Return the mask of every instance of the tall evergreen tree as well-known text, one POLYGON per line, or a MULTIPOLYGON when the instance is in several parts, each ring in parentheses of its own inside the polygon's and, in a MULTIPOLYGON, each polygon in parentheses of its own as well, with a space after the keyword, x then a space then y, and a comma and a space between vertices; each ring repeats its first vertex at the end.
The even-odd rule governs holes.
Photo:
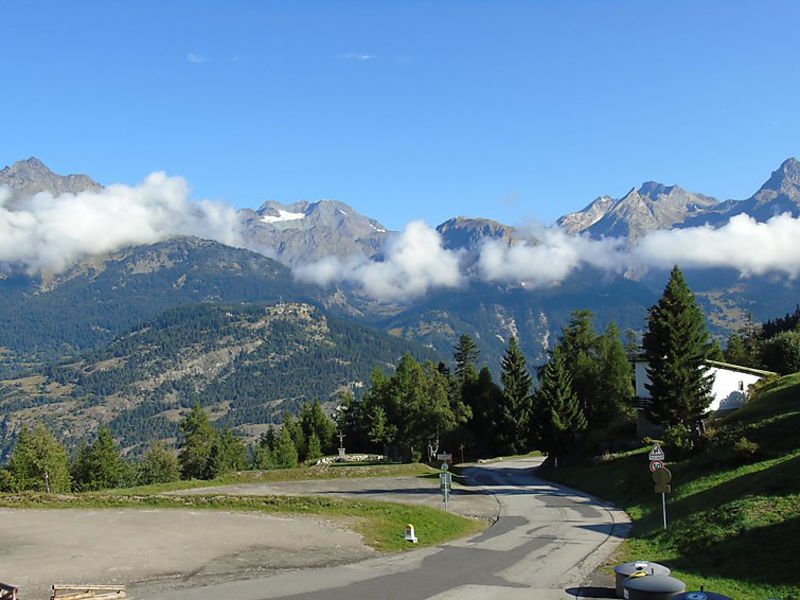
POLYGON ((187 479, 195 478, 200 479, 206 477, 209 472, 208 462, 218 439, 218 433, 209 421, 208 416, 198 403, 192 409, 179 424, 180 442, 178 460, 180 466, 182 478, 187 479))
POLYGON ((470 408, 472 416, 468 423, 473 450, 477 456, 495 456, 504 452, 500 448, 501 437, 500 424, 502 417, 502 391, 494 382, 489 368, 484 366, 479 373, 477 381, 465 384, 464 389, 464 399, 470 408))
POLYGON ((18 489, 52 493, 69 492, 71 487, 71 480, 69 470, 69 454, 62 444, 58 442, 50 431, 43 424, 37 424, 32 431, 23 426, 10 457, 8 467, 18 489))
POLYGON ((577 398, 571 386, 571 379, 566 369, 563 352, 557 347, 543 371, 541 385, 534 396, 531 421, 534 444, 545 453, 557 459, 568 453, 580 433, 586 429, 587 422, 577 398))
POLYGON ((504 454, 517 454, 528 450, 528 433, 531 400, 530 393, 532 385, 532 378, 526 364, 526 359, 519 347, 517 339, 512 336, 501 363, 501 381, 503 386, 499 411, 497 432, 498 438, 498 450, 504 454))
POLYGON ((116 487, 120 484, 125 470, 119 451, 115 444, 109 427, 103 426, 98 430, 96 438, 91 445, 82 445, 79 449, 72 467, 72 473, 73 485, 80 491, 85 491, 105 489, 116 487))
POLYGON ((221 474, 243 470, 247 468, 247 449, 243 441, 234 434, 233 430, 229 427, 225 427, 216 442, 219 448, 218 453, 218 465, 212 477, 215 477, 221 474))
POLYGON ((315 399, 312 403, 304 403, 300 415, 299 422, 310 448, 310 438, 315 435, 319 444, 319 452, 331 452, 335 447, 335 441, 336 427, 332 420, 325 414, 321 407, 319 399, 315 399))
POLYGON ((274 468, 274 458, 273 454, 277 444, 277 437, 273 428, 269 427, 266 432, 262 433, 255 447, 253 454, 252 463, 254 468, 260 470, 265 470, 274 468))
POLYGON ((603 334, 598 339, 598 359, 600 366, 597 387, 597 395, 591 411, 591 417, 586 414, 590 426, 599 425, 606 425, 633 417, 633 411, 630 402, 634 395, 632 380, 633 376, 631 363, 621 339, 618 326, 614 323, 610 323, 603 334))
POLYGON ((675 266, 662 296, 657 303, 649 309, 648 324, 643 343, 648 365, 647 373, 651 383, 646 386, 653 398, 646 412, 652 421, 670 426, 680 424, 692 426, 701 419, 710 404, 713 381, 705 362, 713 349, 705 319, 681 271, 675 266))
POLYGON ((585 414, 592 424, 600 425, 601 417, 600 405, 603 401, 599 393, 599 384, 604 375, 599 355, 599 338, 594 328, 593 321, 593 314, 588 310, 580 310, 572 313, 570 321, 564 329, 559 345, 562 353, 562 358, 571 377, 571 386, 577 397, 585 414))
POLYGON ((570 373, 573 390, 592 429, 597 431, 629 415, 630 411, 627 403, 633 394, 631 382, 631 367, 621 340, 618 327, 612 322, 601 336, 597 334, 592 323, 593 315, 589 310, 581 310, 573 313, 569 323, 564 329, 559 346, 561 350, 566 370, 570 373))
POLYGON ((298 452, 294 442, 288 429, 285 426, 281 428, 281 433, 277 441, 275 449, 273 453, 273 459, 274 463, 277 468, 292 468, 297 466, 298 462, 298 452))
POLYGON ((454 373, 458 382, 462 385, 467 381, 473 381, 477 379, 478 373, 476 363, 480 353, 478 348, 472 339, 469 335, 464 334, 460 336, 459 341, 455 348, 453 353, 455 364, 455 368, 454 373))

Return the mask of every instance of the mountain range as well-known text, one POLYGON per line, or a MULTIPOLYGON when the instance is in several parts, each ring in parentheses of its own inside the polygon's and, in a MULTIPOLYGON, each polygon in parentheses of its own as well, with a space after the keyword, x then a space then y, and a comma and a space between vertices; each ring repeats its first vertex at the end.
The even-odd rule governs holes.
MULTIPOLYGON (((517 337, 532 366, 543 362, 573 310, 592 309, 599 329, 613 321, 636 337, 643 330, 647 308, 659 297, 667 277, 664 268, 633 274, 583 265, 550 286, 525 287, 524 282, 469 280, 459 287, 438 289, 399 301, 378 301, 348 281, 315 285, 297 280, 293 268, 332 257, 381 263, 399 235, 337 200, 284 204, 271 201, 237 213, 240 247, 183 235, 84 257, 59 272, 33 271, 12 263, 0 266, 0 454, 23 422, 45 418, 70 439, 107 421, 128 448, 142 444, 149 435, 172 436, 180 409, 199 399, 213 410, 213 417, 249 436, 264 422, 277 420, 282 408, 296 409, 299 402, 317 397, 331 404, 343 389, 361 393, 373 367, 389 368, 403 353, 449 362, 458 335, 471 334, 481 350, 481 360, 498 375, 500 360, 511 336, 517 337), (268 322, 280 305, 294 307, 268 322), (268 379, 260 394, 252 391, 268 379)), ((724 201, 651 181, 617 199, 605 195, 556 222, 568 235, 591 239, 618 238, 631 245, 651 232, 698 226, 721 227, 736 215, 747 214, 761 223, 782 212, 800 217, 800 163, 791 157, 749 199, 724 201)), ((792 310, 799 300, 794 281, 768 275, 744 278, 733 268, 684 269, 715 335, 721 338, 750 319, 765 320, 792 310)), ((538 233, 482 218, 459 216, 436 227, 443 247, 477 270, 482 248, 490 242, 509 249, 541 245, 538 233)), ((11 213, 29 210, 28 198, 42 192, 56 195, 98 191, 103 187, 86 175, 56 175, 34 157, 0 170, 0 186, 7 188, 0 208, 11 213)))
POLYGON ((781 164, 755 194, 744 200, 731 200, 721 201, 701 194, 689 192, 676 185, 668 186, 654 182, 646 182, 638 189, 633 189, 620 199, 614 199, 608 196, 599 197, 582 210, 563 216, 556 223, 571 234, 584 233, 596 238, 607 237, 624 237, 636 239, 651 231, 683 227, 693 227, 705 225, 716 227, 723 225, 732 217, 744 213, 761 222, 780 214, 787 213, 796 218, 800 215, 800 162, 793 158, 789 158, 781 164))

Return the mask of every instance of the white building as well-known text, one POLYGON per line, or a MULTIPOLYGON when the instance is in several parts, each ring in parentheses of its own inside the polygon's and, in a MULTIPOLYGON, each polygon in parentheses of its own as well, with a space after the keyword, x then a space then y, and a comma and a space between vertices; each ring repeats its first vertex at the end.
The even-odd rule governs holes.
MULTIPOLYGON (((712 389, 713 400, 708 410, 712 413, 723 412, 734 410, 742 406, 746 402, 749 388, 758 381, 774 373, 716 361, 706 361, 709 372, 714 378, 712 389)), ((652 397, 646 386, 650 384, 650 380, 647 374, 648 363, 644 358, 634 361, 635 385, 635 405, 637 409, 637 432, 641 435, 649 435, 657 432, 658 427, 649 422, 645 417, 643 409, 652 397)))

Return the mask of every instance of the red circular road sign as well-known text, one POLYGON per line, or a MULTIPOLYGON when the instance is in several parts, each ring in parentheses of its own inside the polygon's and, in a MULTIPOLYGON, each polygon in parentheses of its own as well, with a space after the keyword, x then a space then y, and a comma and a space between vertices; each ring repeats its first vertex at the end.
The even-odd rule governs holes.
POLYGON ((649 468, 651 472, 654 472, 660 469, 664 469, 664 462, 660 460, 655 460, 650 462, 649 468))

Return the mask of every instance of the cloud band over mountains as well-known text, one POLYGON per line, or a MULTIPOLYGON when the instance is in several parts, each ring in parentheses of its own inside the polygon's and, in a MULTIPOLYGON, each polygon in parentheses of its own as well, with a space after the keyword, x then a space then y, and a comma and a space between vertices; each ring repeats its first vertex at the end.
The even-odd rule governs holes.
POLYGON ((369 261, 365 258, 328 258, 295 270, 297 278, 321 285, 345 281, 361 288, 365 294, 381 300, 398 300, 416 296, 434 288, 456 288, 470 280, 521 285, 531 289, 557 285, 584 265, 619 274, 631 270, 641 271, 650 268, 669 268, 676 263, 684 268, 728 267, 738 270, 743 277, 773 273, 795 278, 800 271, 800 220, 787 214, 776 216, 763 223, 741 213, 720 228, 702 227, 655 231, 641 238, 632 247, 622 238, 593 239, 586 236, 570 236, 558 227, 531 226, 529 232, 537 241, 512 245, 496 240, 485 240, 478 249, 477 260, 470 261, 466 252, 445 249, 437 231, 421 222, 412 223, 392 241, 382 261, 369 261))
POLYGON ((97 190, 57 196, 44 192, 14 202, 13 208, 9 206, 13 196, 8 188, 0 186, 0 261, 23 266, 30 272, 61 272, 82 256, 111 252, 126 246, 153 243, 175 235, 193 235, 233 245, 239 245, 238 218, 234 208, 226 204, 209 201, 189 201, 189 186, 183 178, 172 177, 157 171, 137 186, 113 185, 97 190))
MULTIPOLYGON (((490 239, 470 251, 445 249, 440 233, 420 220, 412 222, 386 242, 380 260, 370 260, 366 256, 330 257, 294 268, 296 278, 319 285, 343 282, 356 287, 368 296, 383 301, 400 301, 421 296, 434 289, 456 289, 471 281, 520 285, 532 288, 556 285, 585 265, 616 273, 649 268, 669 268, 675 263, 684 268, 726 267, 736 269, 744 276, 778 273, 793 279, 800 273, 800 220, 781 214, 763 223, 741 213, 720 228, 703 227, 654 231, 642 237, 631 248, 623 238, 596 239, 569 235, 557 227, 530 226, 523 232, 534 241, 510 245, 490 239)), ((177 235, 191 235, 242 247, 237 210, 226 203, 190 200, 190 188, 184 179, 155 172, 137 186, 113 185, 99 190, 55 196, 45 192, 23 199, 14 199, 8 189, 0 186, 0 262, 20 266, 32 273, 58 273, 83 256, 107 253, 129 245, 149 244, 177 235)))

